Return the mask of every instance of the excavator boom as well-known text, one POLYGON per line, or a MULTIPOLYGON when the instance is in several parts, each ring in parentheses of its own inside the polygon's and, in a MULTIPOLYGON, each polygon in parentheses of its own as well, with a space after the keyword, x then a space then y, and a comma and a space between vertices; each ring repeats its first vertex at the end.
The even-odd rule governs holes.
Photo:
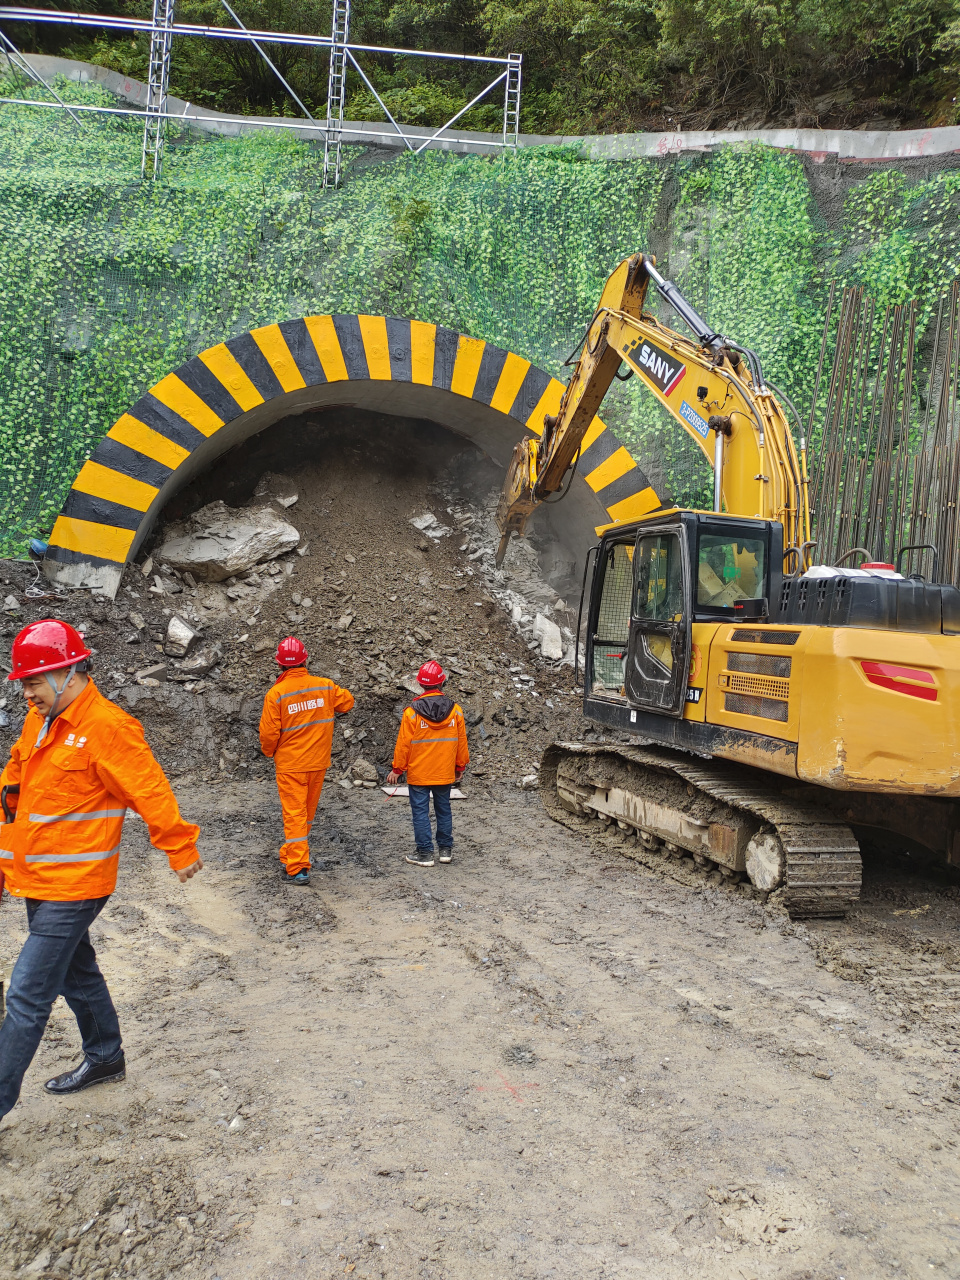
POLYGON ((765 382, 758 357, 712 330, 673 284, 657 272, 653 259, 640 253, 622 262, 607 282, 584 341, 582 353, 555 417, 546 415, 542 437, 522 439, 514 450, 496 514, 502 537, 496 563, 501 564, 512 533, 522 534, 533 510, 561 490, 613 380, 623 363, 648 387, 701 448, 714 469, 714 511, 781 521, 788 548, 796 548, 801 560, 810 536, 804 441, 798 457, 787 420, 772 389, 765 382), (693 339, 682 336, 642 310, 650 281, 693 333, 693 339))

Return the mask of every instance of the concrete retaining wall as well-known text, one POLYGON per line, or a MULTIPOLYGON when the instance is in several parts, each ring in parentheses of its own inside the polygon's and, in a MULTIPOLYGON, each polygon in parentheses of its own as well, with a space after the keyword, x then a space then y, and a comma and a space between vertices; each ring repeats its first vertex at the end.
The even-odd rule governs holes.
MULTIPOLYGON (((625 159, 659 157, 691 151, 708 151, 729 143, 759 142, 775 148, 805 153, 819 160, 832 155, 843 161, 898 161, 960 152, 960 126, 895 131, 786 129, 595 135, 519 135, 520 146, 564 145, 581 147, 589 158, 625 159)), ((148 88, 143 83, 93 64, 45 55, 24 55, 37 72, 49 82, 57 75, 82 83, 98 83, 125 102, 143 108, 148 88)), ((195 128, 228 136, 263 127, 265 118, 223 115, 170 96, 168 110, 197 118, 188 122, 195 128)), ((462 153, 489 154, 499 143, 498 135, 474 131, 450 130, 431 144, 433 148, 462 153)), ((390 124, 348 121, 344 123, 344 141, 403 150, 404 142, 390 131, 390 124)), ((305 141, 322 138, 323 124, 290 130, 305 141)), ((404 125, 410 137, 426 140, 434 133, 434 129, 404 125)))

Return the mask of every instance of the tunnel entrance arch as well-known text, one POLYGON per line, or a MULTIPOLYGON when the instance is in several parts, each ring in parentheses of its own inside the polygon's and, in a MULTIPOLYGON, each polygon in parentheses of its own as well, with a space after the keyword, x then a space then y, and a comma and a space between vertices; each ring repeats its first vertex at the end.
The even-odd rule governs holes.
MULTIPOLYGON (((556 414, 565 386, 521 356, 450 329, 418 321, 372 315, 322 315, 264 326, 205 350, 152 387, 111 428, 76 477, 50 537, 43 570, 58 585, 90 588, 114 597, 125 565, 135 557, 168 500, 225 452, 281 420, 307 410, 354 407, 432 421, 469 440, 503 467, 524 431, 541 434, 544 414, 556 414)), ((564 541, 578 558, 597 524, 630 521, 657 507, 660 501, 640 467, 600 419, 595 418, 585 439, 577 475, 563 510, 564 541)))

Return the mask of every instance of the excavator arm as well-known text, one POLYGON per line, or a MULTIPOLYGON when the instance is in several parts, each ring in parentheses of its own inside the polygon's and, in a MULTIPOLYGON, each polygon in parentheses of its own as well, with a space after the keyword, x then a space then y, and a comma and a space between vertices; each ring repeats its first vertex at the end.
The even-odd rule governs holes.
POLYGON ((501 538, 496 564, 501 565, 512 533, 522 534, 534 509, 560 492, 606 394, 622 363, 647 386, 698 444, 714 469, 714 510, 783 522, 785 546, 796 549, 801 562, 810 539, 805 448, 802 438, 799 461, 787 420, 755 354, 713 331, 676 288, 656 271, 654 258, 639 253, 621 263, 608 280, 583 344, 583 350, 555 417, 546 415, 542 438, 524 438, 515 447, 496 512, 501 538), (693 333, 692 341, 664 325, 642 309, 650 281, 693 333))

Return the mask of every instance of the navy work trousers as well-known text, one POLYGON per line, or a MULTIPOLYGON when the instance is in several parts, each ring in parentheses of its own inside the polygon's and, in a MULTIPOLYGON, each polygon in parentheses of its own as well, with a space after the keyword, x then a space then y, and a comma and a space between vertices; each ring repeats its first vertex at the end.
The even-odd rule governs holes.
POLYGON ((44 901, 26 898, 29 933, 13 970, 6 997, 6 1015, 0 1028, 0 1118, 12 1109, 19 1096, 23 1077, 39 1046, 54 1002, 61 993, 77 1019, 85 1057, 94 1063, 113 1062, 121 1053, 122 1045, 118 1019, 107 985, 98 967, 88 929, 109 898, 73 901, 44 901))
POLYGON ((409 799, 412 812, 415 839, 418 852, 433 852, 433 837, 430 814, 430 797, 432 792, 436 817, 436 840, 440 849, 453 848, 453 832, 450 796, 452 784, 428 786, 408 784, 409 799))

